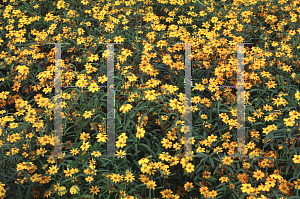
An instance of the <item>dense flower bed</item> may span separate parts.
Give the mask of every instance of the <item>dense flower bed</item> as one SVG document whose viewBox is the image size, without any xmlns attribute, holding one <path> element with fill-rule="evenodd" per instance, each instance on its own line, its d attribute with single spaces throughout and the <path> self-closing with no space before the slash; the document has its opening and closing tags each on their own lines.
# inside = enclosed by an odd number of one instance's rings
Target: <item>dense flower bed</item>
<svg viewBox="0 0 300 199">
<path fill-rule="evenodd" d="M 101 1 L 79 0 L 62 1 L 40 0 L 31 1 L 3 0 L 0 25 L 1 62 L 0 69 L 0 149 L 0 198 L 174 198 L 262 198 L 293 198 L 298 197 L 300 163 L 299 144 L 300 69 L 299 65 L 300 1 L 280 1 L 174 0 Z M 123 43 L 114 45 L 115 138 L 116 157 L 106 157 L 107 143 L 107 72 L 108 52 L 106 43 Z M 245 156 L 233 155 L 237 153 L 237 59 L 237 45 L 231 43 L 253 43 L 244 45 L 245 133 Z M 192 91 L 192 153 L 183 158 L 185 142 L 184 135 L 185 97 L 185 45 L 177 43 L 199 43 L 191 45 L 192 63 Z M 61 58 L 62 104 L 62 157 L 54 157 L 55 59 L 55 46 L 49 43 L 61 43 Z"/>
</svg>

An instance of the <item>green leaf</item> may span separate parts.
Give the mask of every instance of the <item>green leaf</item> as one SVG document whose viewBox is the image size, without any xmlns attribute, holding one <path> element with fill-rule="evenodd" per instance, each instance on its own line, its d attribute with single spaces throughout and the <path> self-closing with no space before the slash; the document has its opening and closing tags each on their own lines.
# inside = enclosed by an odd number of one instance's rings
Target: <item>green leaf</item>
<svg viewBox="0 0 300 199">
<path fill-rule="evenodd" d="M 203 3 L 199 0 L 192 0 L 192 2 L 198 4 L 203 5 Z"/>
<path fill-rule="evenodd" d="M 153 155 L 155 155 L 153 151 L 154 150 L 151 150 L 150 146 L 147 145 L 142 143 L 139 143 L 139 146 L 143 146 L 144 147 Z"/>
<path fill-rule="evenodd" d="M 283 109 L 282 112 L 287 111 L 285 110 L 295 109 L 295 107 L 287 107 Z"/>
<path fill-rule="evenodd" d="M 264 140 L 264 148 L 268 145 L 267 142 L 268 139 L 272 137 L 272 138 L 269 143 L 272 143 L 274 138 L 274 131 L 273 130 L 267 134 Z"/>
<path fill-rule="evenodd" d="M 132 120 L 127 120 L 127 122 L 124 128 L 123 127 L 124 131 L 126 131 L 126 130 L 129 125 L 131 121 Z M 124 123 L 123 122 L 123 124 L 124 124 Z"/>
<path fill-rule="evenodd" d="M 213 161 L 210 157 L 208 158 L 212 167 L 213 169 L 214 167 L 214 162 Z"/>
<path fill-rule="evenodd" d="M 21 187 L 20 186 L 24 189 L 25 189 L 25 186 L 17 180 L 3 173 L 0 173 L 0 175 L 1 175 L 7 178 L 12 179 L 16 182 L 17 182 L 17 184 L 21 185 L 17 187 Z M 14 176 L 20 172 L 16 172 L 13 176 Z"/>
<path fill-rule="evenodd" d="M 22 197 L 23 194 L 22 193 L 20 186 L 16 186 L 18 187 L 18 191 L 19 197 Z M 17 181 L 20 185 L 22 183 L 20 183 Z"/>
<path fill-rule="evenodd" d="M 265 123 L 259 122 L 255 122 L 253 125 L 253 126 L 262 125 Z"/>
<path fill-rule="evenodd" d="M 129 118 L 131 119 L 137 114 L 133 111 L 130 111 L 129 114 Z"/>
<path fill-rule="evenodd" d="M 120 124 L 122 124 L 122 122 L 121 122 L 119 114 L 116 114 L 116 117 L 115 117 L 119 123 Z"/>
<path fill-rule="evenodd" d="M 245 193 L 240 196 L 239 197 L 238 199 L 243 199 L 249 194 Z"/>
</svg>

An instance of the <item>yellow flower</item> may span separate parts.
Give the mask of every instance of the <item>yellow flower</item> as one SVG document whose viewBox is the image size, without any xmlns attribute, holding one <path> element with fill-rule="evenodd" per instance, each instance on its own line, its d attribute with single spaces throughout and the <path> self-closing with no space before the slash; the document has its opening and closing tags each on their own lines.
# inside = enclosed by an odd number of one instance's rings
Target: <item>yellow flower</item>
<svg viewBox="0 0 300 199">
<path fill-rule="evenodd" d="M 95 91 L 98 91 L 100 89 L 98 85 L 96 83 L 92 83 L 89 87 L 89 91 L 92 91 L 90 92 L 95 93 Z"/>
<path fill-rule="evenodd" d="M 254 176 L 257 180 L 261 179 L 266 175 L 260 170 L 256 171 L 258 172 L 252 172 L 254 173 L 253 178 Z"/>
<path fill-rule="evenodd" d="M 170 101 L 169 106 L 175 110 L 179 108 L 179 105 L 183 104 L 180 102 L 175 98 L 174 100 L 170 99 Z"/>
<path fill-rule="evenodd" d="M 53 20 L 53 14 L 50 13 L 46 14 L 46 15 L 44 19 L 44 21 L 48 21 L 46 22 Z"/>
<path fill-rule="evenodd" d="M 211 21 L 212 23 L 216 23 L 218 21 L 218 17 L 212 17 Z"/>
<path fill-rule="evenodd" d="M 205 152 L 205 148 L 203 148 L 199 146 L 196 151 L 196 152 L 201 153 L 199 152 L 204 153 Z"/>
<path fill-rule="evenodd" d="M 144 127 L 141 127 L 137 126 L 137 130 L 136 137 L 140 139 L 144 137 L 145 131 L 143 128 Z"/>
<path fill-rule="evenodd" d="M 163 147 L 165 147 L 167 149 L 172 147 L 172 141 L 171 143 L 168 139 L 164 138 L 163 139 L 161 142 Z"/>
<path fill-rule="evenodd" d="M 98 82 L 101 82 L 102 84 L 107 81 L 107 78 L 104 74 L 102 77 L 98 77 Z"/>
<path fill-rule="evenodd" d="M 90 139 L 90 133 L 88 133 L 82 132 L 80 136 L 80 140 L 84 140 L 86 143 L 88 140 L 89 137 Z"/>
<path fill-rule="evenodd" d="M 120 36 L 116 37 L 114 39 L 115 44 L 116 43 L 120 43 L 124 42 L 125 38 L 123 38 Z"/>
<path fill-rule="evenodd" d="M 226 157 L 222 158 L 222 160 L 223 164 L 227 165 L 231 165 L 231 161 L 232 162 L 234 161 L 230 158 L 232 157 Z"/>
<path fill-rule="evenodd" d="M 41 149 L 37 149 L 36 154 L 37 152 L 37 155 L 43 154 L 42 155 L 44 158 L 44 153 L 45 153 L 48 151 L 44 149 L 46 148 L 40 148 Z"/>
<path fill-rule="evenodd" d="M 122 147 L 126 146 L 126 140 L 122 139 L 121 139 L 117 141 L 116 142 L 116 147 L 119 148 L 124 148 Z"/>
<path fill-rule="evenodd" d="M 96 135 L 98 136 L 96 137 L 98 142 L 106 142 L 107 138 L 107 135 L 104 133 L 100 133 Z"/>
<path fill-rule="evenodd" d="M 72 153 L 72 155 L 76 155 L 80 152 L 79 151 L 76 147 L 75 149 L 71 149 L 70 153 Z"/>
<path fill-rule="evenodd" d="M 47 93 L 52 91 L 52 88 L 51 88 L 47 86 L 47 88 L 44 88 L 43 91 L 46 95 Z"/>
<path fill-rule="evenodd" d="M 123 176 L 119 174 L 114 174 L 114 172 L 111 176 L 112 181 L 115 183 L 117 183 L 123 179 Z"/>
<path fill-rule="evenodd" d="M 82 0 L 81 3 L 84 5 L 88 5 L 90 3 L 86 0 Z"/>
<path fill-rule="evenodd" d="M 151 180 L 146 183 L 148 189 L 150 186 L 151 189 L 155 190 L 156 185 L 157 186 L 155 181 Z"/>
<path fill-rule="evenodd" d="M 91 111 L 85 111 L 84 115 L 83 115 L 85 119 L 90 118 L 91 118 L 92 114 L 93 115 Z"/>
<path fill-rule="evenodd" d="M 73 177 L 71 176 L 75 173 L 74 170 L 69 170 L 69 168 L 66 169 L 68 170 L 63 170 L 65 174 L 65 177 Z"/>
<path fill-rule="evenodd" d="M 293 181 L 294 185 L 295 188 L 300 189 L 300 179 L 297 179 L 297 181 Z"/>
<path fill-rule="evenodd" d="M 61 187 L 60 187 L 58 191 L 58 195 L 62 196 L 63 195 L 67 193 L 66 189 L 67 188 L 63 186 Z"/>
<path fill-rule="evenodd" d="M 195 167 L 192 163 L 188 163 L 186 166 L 186 168 L 185 168 L 188 173 L 190 173 L 194 171 L 194 167 Z"/>
<path fill-rule="evenodd" d="M 131 104 L 124 104 L 124 106 L 123 104 L 119 110 L 120 111 L 122 111 L 124 113 L 130 110 L 131 110 L 132 106 Z"/>
<path fill-rule="evenodd" d="M 97 61 L 99 60 L 99 56 L 97 55 L 91 54 L 88 58 L 89 63 L 90 62 Z"/>
<path fill-rule="evenodd" d="M 65 2 L 63 1 L 58 1 L 56 6 L 57 6 L 58 9 L 64 8 L 65 6 Z"/>
<path fill-rule="evenodd" d="M 35 10 L 36 9 L 39 7 L 39 4 L 33 6 Z"/>
<path fill-rule="evenodd" d="M 133 182 L 131 181 L 135 180 L 135 178 L 131 172 L 127 171 L 126 172 L 126 176 L 124 177 L 127 182 L 130 182 L 128 181 Z"/>
<path fill-rule="evenodd" d="M 150 101 L 156 100 L 157 94 L 155 94 L 155 90 L 150 90 L 152 91 L 145 91 L 146 95 L 145 98 L 146 98 Z"/>
<path fill-rule="evenodd" d="M 85 30 L 81 28 L 78 28 L 78 34 L 80 35 L 84 34 Z"/>
<path fill-rule="evenodd" d="M 122 158 L 126 155 L 125 151 L 120 150 L 116 152 L 117 159 L 118 158 Z"/>
<path fill-rule="evenodd" d="M 268 81 L 268 83 L 264 83 L 268 86 L 268 89 L 272 88 L 276 88 L 275 87 L 277 84 L 274 82 L 276 81 Z"/>
<path fill-rule="evenodd" d="M 254 192 L 255 190 L 255 188 L 251 187 L 251 184 L 242 184 L 242 185 L 241 189 L 243 193 L 245 193 L 249 194 Z"/>
<path fill-rule="evenodd" d="M 123 140 L 127 141 L 125 140 L 129 138 L 126 136 L 126 133 L 122 133 L 118 138 L 119 139 L 125 139 Z"/>
<path fill-rule="evenodd" d="M 193 190 L 188 190 L 186 189 L 193 188 L 194 188 L 193 183 L 189 182 L 186 182 L 184 185 L 185 190 L 188 192 L 192 191 Z"/>
<path fill-rule="evenodd" d="M 213 190 L 210 192 L 209 191 L 208 197 L 210 197 L 214 198 L 218 195 L 217 191 Z"/>
<path fill-rule="evenodd" d="M 291 119 L 298 119 L 300 115 L 300 113 L 294 110 L 290 112 L 289 113 L 289 117 L 290 115 Z"/>
<path fill-rule="evenodd" d="M 73 194 L 75 194 L 79 193 L 80 190 L 78 186 L 77 185 L 73 185 L 70 189 L 70 193 Z"/>
<path fill-rule="evenodd" d="M 91 182 L 95 179 L 94 178 L 90 176 L 89 176 L 85 178 L 86 181 L 90 183 Z"/>
<path fill-rule="evenodd" d="M 3 186 L 0 186 L 0 195 L 2 197 L 2 196 L 5 196 L 6 190 L 4 189 L 4 184 L 2 184 Z M 0 183 L 1 184 L 1 183 Z"/>
<path fill-rule="evenodd" d="M 7 97 L 9 93 L 10 92 L 5 91 L 7 92 L 4 91 L 0 93 L 0 99 L 7 99 Z"/>
<path fill-rule="evenodd" d="M 300 92 L 298 90 L 295 94 L 295 98 L 299 101 L 300 101 Z"/>
<path fill-rule="evenodd" d="M 208 193 L 209 192 L 208 187 L 204 186 L 203 186 L 199 188 L 199 192 L 206 197 L 206 196 Z"/>
<path fill-rule="evenodd" d="M 96 157 L 100 157 L 101 156 L 101 152 L 98 151 L 94 152 L 96 151 L 92 152 L 92 154 L 91 155 Z"/>
<path fill-rule="evenodd" d="M 262 195 L 261 195 L 259 199 L 268 199 L 266 196 Z"/>
<path fill-rule="evenodd" d="M 81 151 L 87 151 L 88 149 L 91 145 L 90 146 L 89 142 L 87 142 L 83 141 L 83 143 L 81 147 L 79 147 L 83 150 Z"/>
<path fill-rule="evenodd" d="M 163 189 L 165 190 L 161 191 L 160 192 L 162 196 L 162 198 L 173 198 L 172 195 L 173 191 L 170 189 Z"/>
<path fill-rule="evenodd" d="M 82 36 L 80 36 L 80 37 L 76 39 L 77 44 L 79 45 L 85 42 L 86 40 L 86 38 Z"/>
<path fill-rule="evenodd" d="M 139 165 L 146 164 L 150 161 L 148 158 L 143 158 L 139 160 L 138 163 Z"/>
<path fill-rule="evenodd" d="M 291 117 L 289 118 L 285 118 L 282 120 L 286 121 L 283 123 L 287 126 L 294 126 L 295 122 L 294 121 Z"/>
<path fill-rule="evenodd" d="M 206 171 L 202 172 L 203 178 L 205 179 L 209 179 L 210 177 L 211 172 L 204 170 Z"/>
<path fill-rule="evenodd" d="M 220 177 L 220 179 L 218 179 L 222 182 L 220 183 L 228 182 L 228 177 Z"/>
<path fill-rule="evenodd" d="M 276 173 L 273 174 L 268 176 L 270 177 L 278 180 L 282 180 L 284 178 L 278 174 L 274 174 Z"/>
<path fill-rule="evenodd" d="M 300 155 L 294 155 L 294 158 L 292 159 L 294 163 L 299 164 L 300 162 Z"/>
<path fill-rule="evenodd" d="M 97 193 L 101 191 L 99 189 L 96 184 L 95 188 L 93 185 L 92 188 L 88 189 L 90 190 L 90 193 L 94 193 L 95 195 L 99 194 Z"/>
</svg>

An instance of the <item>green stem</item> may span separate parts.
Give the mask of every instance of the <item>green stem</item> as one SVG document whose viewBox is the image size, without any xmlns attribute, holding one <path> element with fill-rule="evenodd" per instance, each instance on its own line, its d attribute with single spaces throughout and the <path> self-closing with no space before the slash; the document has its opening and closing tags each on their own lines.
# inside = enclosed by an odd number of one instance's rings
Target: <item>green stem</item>
<svg viewBox="0 0 300 199">
<path fill-rule="evenodd" d="M 149 105 L 148 114 L 150 112 L 151 102 L 152 101 L 149 101 Z"/>
</svg>

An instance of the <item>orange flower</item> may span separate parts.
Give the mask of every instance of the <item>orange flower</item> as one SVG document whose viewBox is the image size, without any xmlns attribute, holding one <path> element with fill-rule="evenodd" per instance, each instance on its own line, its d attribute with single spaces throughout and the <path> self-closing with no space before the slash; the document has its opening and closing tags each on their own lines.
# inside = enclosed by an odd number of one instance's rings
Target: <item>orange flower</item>
<svg viewBox="0 0 300 199">
<path fill-rule="evenodd" d="M 205 196 L 209 193 L 209 191 L 208 187 L 204 186 L 203 185 L 200 189 L 199 187 L 199 193 Z"/>
<path fill-rule="evenodd" d="M 172 193 L 173 193 L 171 189 L 166 189 L 160 192 L 162 196 L 162 198 L 171 198 L 172 197 Z"/>
<path fill-rule="evenodd" d="M 258 180 L 263 178 L 265 175 L 261 170 L 257 170 L 259 171 L 253 172 L 254 173 L 253 177 L 254 177 Z"/>
<path fill-rule="evenodd" d="M 148 189 L 150 186 L 151 189 L 155 190 L 156 185 L 157 186 L 155 181 L 151 180 L 146 183 Z"/>
<path fill-rule="evenodd" d="M 227 165 L 231 165 L 231 161 L 232 163 L 233 161 L 231 158 L 231 157 L 224 156 L 226 157 L 222 158 L 222 160 L 223 164 Z"/>
<path fill-rule="evenodd" d="M 248 181 L 248 175 L 245 173 L 241 174 L 238 174 L 237 176 L 240 182 L 241 181 L 243 183 L 247 183 Z"/>
<path fill-rule="evenodd" d="M 187 189 L 192 188 L 194 188 L 193 183 L 189 182 L 186 182 L 184 186 L 185 190 L 188 192 L 192 191 L 191 190 L 187 190 Z"/>
</svg>

